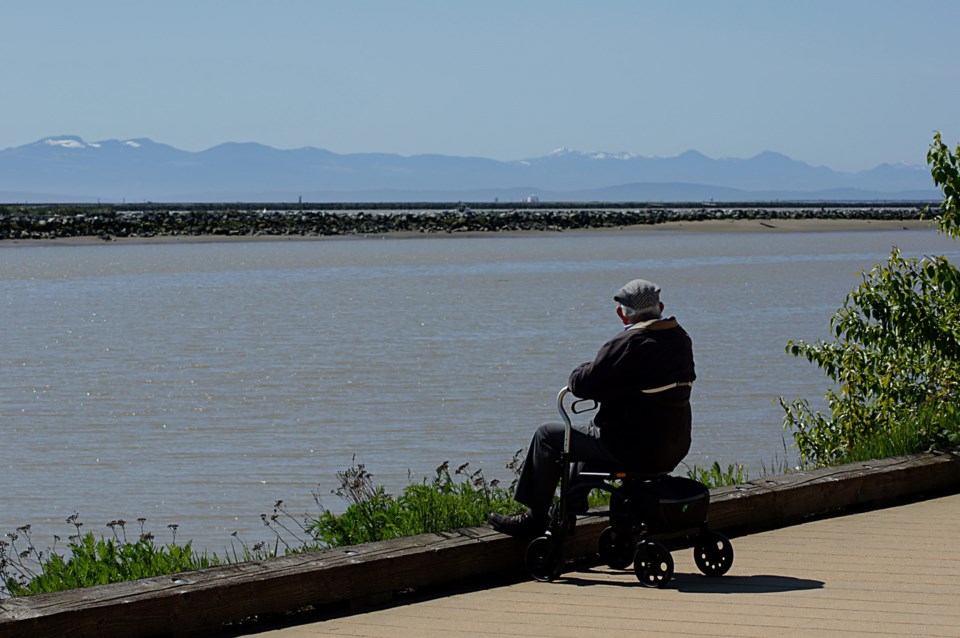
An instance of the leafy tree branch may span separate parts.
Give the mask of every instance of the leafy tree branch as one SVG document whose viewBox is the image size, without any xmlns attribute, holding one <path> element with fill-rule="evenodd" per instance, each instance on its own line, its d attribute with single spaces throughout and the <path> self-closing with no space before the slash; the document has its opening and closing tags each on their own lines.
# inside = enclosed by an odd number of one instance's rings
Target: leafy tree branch
<svg viewBox="0 0 960 638">
<path fill-rule="evenodd" d="M 906 258 L 894 247 L 887 262 L 874 266 L 870 272 L 861 274 L 861 282 L 831 319 L 832 342 L 790 341 L 786 351 L 796 357 L 802 357 L 821 368 L 834 385 L 824 396 L 829 415 L 813 410 L 807 400 L 779 401 L 785 411 L 784 428 L 792 431 L 803 465 L 826 465 L 841 461 L 852 448 L 872 437 L 888 433 L 905 419 L 915 419 L 919 413 L 953 415 L 960 376 L 960 271 L 944 257 Z M 960 144 L 953 153 L 936 133 L 928 155 L 932 177 L 945 196 L 934 216 L 940 232 L 955 239 L 960 235 Z"/>
</svg>

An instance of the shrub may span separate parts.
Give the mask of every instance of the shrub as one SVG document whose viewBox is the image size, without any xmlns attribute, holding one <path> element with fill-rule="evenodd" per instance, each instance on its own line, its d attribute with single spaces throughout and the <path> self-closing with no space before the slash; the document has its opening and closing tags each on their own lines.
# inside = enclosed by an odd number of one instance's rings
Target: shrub
<svg viewBox="0 0 960 638">
<path fill-rule="evenodd" d="M 887 435 L 900 423 L 916 418 L 920 413 L 954 415 L 955 398 L 960 380 L 960 272 L 944 257 L 904 258 L 895 247 L 888 261 L 861 275 L 862 281 L 830 320 L 834 342 L 788 342 L 787 352 L 817 364 L 834 383 L 824 398 L 831 414 L 825 415 L 810 408 L 808 401 L 780 402 L 785 411 L 784 428 L 792 430 L 802 464 L 826 465 L 840 461 L 867 439 Z M 955 239 L 960 232 L 958 223 L 960 200 L 960 146 L 952 154 L 936 134 L 928 156 L 935 183 L 943 188 L 945 197 L 941 208 L 934 213 L 940 231 Z"/>
</svg>

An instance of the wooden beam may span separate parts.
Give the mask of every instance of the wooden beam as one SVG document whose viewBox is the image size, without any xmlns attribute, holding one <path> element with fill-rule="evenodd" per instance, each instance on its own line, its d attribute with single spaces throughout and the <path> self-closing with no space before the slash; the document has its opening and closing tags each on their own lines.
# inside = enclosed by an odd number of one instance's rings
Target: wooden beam
<svg viewBox="0 0 960 638">
<path fill-rule="evenodd" d="M 404 591 L 455 584 L 465 580 L 489 577 L 521 578 L 525 544 L 483 526 L 439 534 L 432 534 L 243 563 L 168 576 L 0 601 L 0 638 L 44 636 L 140 636 L 205 634 L 219 630 L 225 622 L 305 607 L 382 600 Z M 711 491 L 709 528 L 734 534 L 792 524 L 800 520 L 849 508 L 883 505 L 897 499 L 937 493 L 960 492 L 960 457 L 954 454 L 924 454 L 789 474 Z M 596 552 L 596 539 L 607 524 L 605 516 L 591 515 L 579 520 L 576 533 L 564 543 L 567 558 L 584 557 Z"/>
</svg>

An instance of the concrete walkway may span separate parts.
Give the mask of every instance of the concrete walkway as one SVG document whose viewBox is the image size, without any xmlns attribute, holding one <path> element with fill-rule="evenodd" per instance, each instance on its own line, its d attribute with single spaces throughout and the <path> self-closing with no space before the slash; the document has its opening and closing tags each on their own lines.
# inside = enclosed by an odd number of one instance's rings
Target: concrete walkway
<svg viewBox="0 0 960 638">
<path fill-rule="evenodd" d="M 714 580 L 701 576 L 694 564 L 691 550 L 674 551 L 676 574 L 669 588 L 662 590 L 641 587 L 631 571 L 620 572 L 602 568 L 566 573 L 554 583 L 529 582 L 457 595 L 313 623 L 259 632 L 252 626 L 248 635 L 279 638 L 342 636 L 449 638 L 453 636 L 535 636 L 552 637 L 637 636 L 735 636 L 739 637 L 800 636 L 960 636 L 960 494 L 892 508 L 828 519 L 734 539 L 735 561 L 728 575 Z"/>
</svg>

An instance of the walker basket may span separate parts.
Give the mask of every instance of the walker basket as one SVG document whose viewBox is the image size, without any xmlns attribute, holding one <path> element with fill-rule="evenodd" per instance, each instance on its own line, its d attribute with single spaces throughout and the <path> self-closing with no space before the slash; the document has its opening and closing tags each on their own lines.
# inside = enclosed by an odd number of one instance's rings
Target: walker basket
<svg viewBox="0 0 960 638">
<path fill-rule="evenodd" d="M 669 476 L 644 486 L 646 494 L 642 501 L 644 505 L 644 518 L 650 532 L 675 532 L 699 527 L 705 523 L 709 504 L 709 489 L 700 482 L 682 477 Z"/>
</svg>

